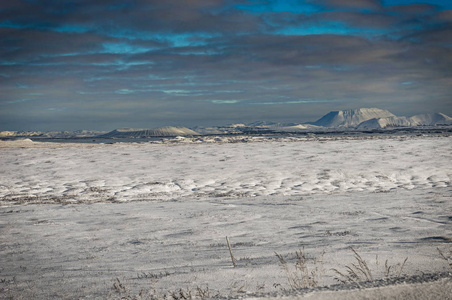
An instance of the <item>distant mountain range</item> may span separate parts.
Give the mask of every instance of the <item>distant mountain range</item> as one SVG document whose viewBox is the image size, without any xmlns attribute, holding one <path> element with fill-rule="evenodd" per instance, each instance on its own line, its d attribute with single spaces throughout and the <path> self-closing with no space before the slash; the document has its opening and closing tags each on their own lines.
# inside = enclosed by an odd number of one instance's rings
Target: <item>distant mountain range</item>
<svg viewBox="0 0 452 300">
<path fill-rule="evenodd" d="M 17 137 L 62 138 L 79 138 L 88 137 L 111 138 L 138 138 L 155 137 L 194 136 L 204 134 L 228 134 L 278 132 L 306 132 L 323 130 L 327 129 L 344 130 L 368 130 L 424 126 L 447 126 L 452 125 L 452 118 L 442 113 L 437 113 L 421 114 L 410 117 L 399 117 L 384 109 L 372 108 L 360 108 L 355 109 L 336 111 L 330 112 L 314 122 L 308 122 L 299 124 L 295 123 L 280 123 L 261 121 L 245 124 L 234 124 L 227 126 L 210 127 L 210 128 L 197 127 L 193 130 L 185 127 L 168 126 L 155 129 L 140 129 L 122 128 L 107 132 L 85 130 L 71 131 L 46 132 L 32 131 L 0 131 L 0 138 Z"/>
<path fill-rule="evenodd" d="M 452 125 L 452 118 L 444 114 L 440 113 L 421 114 L 410 117 L 399 117 L 386 110 L 375 108 L 362 108 L 356 109 L 330 112 L 315 122 L 307 123 L 318 126 L 338 128 L 342 127 L 346 128 L 367 129 L 379 129 L 399 127 L 432 126 L 445 125 Z"/>
<path fill-rule="evenodd" d="M 444 114 L 440 113 L 421 114 L 410 117 L 399 117 L 395 115 L 387 110 L 375 108 L 361 108 L 355 109 L 336 111 L 330 112 L 314 122 L 308 122 L 299 124 L 289 123 L 255 122 L 246 125 L 240 124 L 235 124 L 231 126 L 235 129 L 240 129 L 249 131 L 253 129 L 262 131 L 267 130 L 279 132 L 284 132 L 315 131 L 329 128 L 340 129 L 355 129 L 359 130 L 380 129 L 404 127 L 429 126 L 452 125 L 452 118 Z"/>
</svg>

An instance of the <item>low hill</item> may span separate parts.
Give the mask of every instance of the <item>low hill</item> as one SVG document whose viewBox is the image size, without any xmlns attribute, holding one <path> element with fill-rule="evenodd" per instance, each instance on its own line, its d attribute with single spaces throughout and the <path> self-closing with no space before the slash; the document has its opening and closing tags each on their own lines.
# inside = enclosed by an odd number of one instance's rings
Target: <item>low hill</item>
<svg viewBox="0 0 452 300">
<path fill-rule="evenodd" d="M 278 126 L 270 127 L 268 128 L 278 132 L 300 132 L 313 131 L 323 128 L 321 127 L 309 124 L 297 124 L 299 125 L 283 126 Z"/>
<path fill-rule="evenodd" d="M 357 127 L 357 129 L 381 129 L 391 127 L 411 127 L 411 121 L 406 117 L 389 117 L 385 118 L 376 118 L 360 123 Z"/>
<path fill-rule="evenodd" d="M 424 114 L 416 115 L 412 117 L 410 117 L 410 119 L 413 125 L 432 125 L 430 126 L 437 125 L 452 125 L 452 118 L 444 114 L 440 113 L 432 113 L 428 114 Z"/>
<path fill-rule="evenodd" d="M 105 131 L 85 130 L 78 130 L 76 131 L 19 131 L 0 131 L 0 137 L 27 137 L 50 138 L 57 138 L 61 139 L 72 138 L 78 138 L 93 137 L 98 136 L 105 133 Z"/>
<path fill-rule="evenodd" d="M 452 125 L 452 118 L 444 114 L 440 113 L 432 113 L 430 114 L 421 114 L 410 117 L 398 117 L 378 118 L 372 119 L 364 122 L 358 125 L 356 129 L 381 129 L 395 127 L 404 127 L 427 126 Z"/>
<path fill-rule="evenodd" d="M 337 111 L 333 111 L 327 114 L 315 122 L 306 123 L 317 126 L 330 127 L 354 127 L 365 121 L 373 119 L 392 117 L 396 117 L 395 115 L 386 110 L 375 108 L 359 108 L 361 109 L 356 109 Z"/>
<path fill-rule="evenodd" d="M 177 136 L 186 136 L 199 135 L 199 133 L 184 127 L 166 126 L 168 127 L 163 127 L 155 129 L 141 129 L 123 128 L 114 130 L 106 134 L 100 137 L 113 138 L 139 138 L 154 137 Z"/>
</svg>

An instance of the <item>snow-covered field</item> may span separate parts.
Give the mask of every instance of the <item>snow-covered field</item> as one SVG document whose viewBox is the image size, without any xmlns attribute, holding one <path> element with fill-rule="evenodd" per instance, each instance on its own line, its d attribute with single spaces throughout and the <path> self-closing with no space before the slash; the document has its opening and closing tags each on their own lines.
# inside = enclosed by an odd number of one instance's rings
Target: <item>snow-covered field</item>
<svg viewBox="0 0 452 300">
<path fill-rule="evenodd" d="M 281 291 L 290 287 L 275 252 L 284 255 L 292 271 L 296 251 L 304 246 L 310 269 L 317 269 L 324 284 L 337 283 L 332 267 L 342 271 L 355 260 L 350 245 L 367 261 L 375 277 L 384 276 L 386 258 L 394 270 L 408 257 L 402 273 L 407 275 L 451 271 L 446 262 L 439 254 L 437 248 L 448 254 L 452 240 L 452 194 L 451 183 L 452 139 L 449 135 L 407 136 L 297 138 L 267 139 L 257 138 L 177 138 L 164 143 L 128 144 L 61 144 L 24 141 L 0 142 L 0 297 L 49 298 L 103 298 L 136 295 L 142 290 L 145 295 L 159 295 L 182 288 L 197 293 L 197 287 L 224 296 Z M 230 239 L 238 267 L 233 268 L 225 236 Z"/>
</svg>

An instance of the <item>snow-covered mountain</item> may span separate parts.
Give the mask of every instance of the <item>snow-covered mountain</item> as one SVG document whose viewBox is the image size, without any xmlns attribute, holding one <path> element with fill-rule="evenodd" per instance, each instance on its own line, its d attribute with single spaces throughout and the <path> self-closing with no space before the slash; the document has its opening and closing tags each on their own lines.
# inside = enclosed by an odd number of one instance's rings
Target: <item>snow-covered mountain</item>
<svg viewBox="0 0 452 300">
<path fill-rule="evenodd" d="M 0 139 L 9 139 L 19 137 L 54 138 L 85 138 L 89 137 L 110 138 L 131 138 L 164 137 L 222 134 L 246 134 L 283 133 L 297 133 L 328 131 L 366 130 L 405 127 L 452 125 L 452 118 L 442 113 L 437 113 L 421 114 L 410 117 L 398 117 L 387 110 L 375 108 L 361 108 L 355 109 L 336 111 L 330 112 L 314 122 L 296 123 L 284 123 L 265 121 L 257 121 L 250 123 L 238 123 L 225 126 L 201 127 L 194 127 L 193 130 L 185 127 L 168 126 L 155 129 L 144 129 L 122 128 L 114 130 L 110 132 L 89 130 L 42 132 L 38 131 L 0 131 Z"/>
<path fill-rule="evenodd" d="M 412 117 L 409 118 L 414 126 L 415 125 L 452 125 L 452 118 L 444 114 L 440 113 L 431 113 L 429 114 L 424 114 L 416 115 Z"/>
<path fill-rule="evenodd" d="M 355 109 L 337 111 L 333 111 L 325 115 L 315 122 L 308 122 L 300 124 L 294 123 L 281 123 L 266 121 L 258 121 L 246 124 L 235 124 L 222 128 L 222 133 L 240 133 L 289 132 L 302 132 L 319 131 L 327 129 L 329 130 L 378 129 L 397 127 L 431 126 L 444 125 L 452 125 L 452 119 L 446 115 L 441 113 L 425 114 L 416 115 L 412 117 L 399 117 L 395 115 L 387 110 L 375 108 L 361 108 Z"/>
<path fill-rule="evenodd" d="M 380 118 L 376 118 L 360 123 L 357 127 L 357 129 L 380 129 L 390 127 L 408 127 L 412 126 L 410 121 L 409 118 L 405 117 L 399 117 L 395 116 L 395 117 Z"/>
<path fill-rule="evenodd" d="M 123 128 L 114 130 L 102 136 L 102 137 L 115 138 L 136 138 L 151 137 L 174 136 L 186 136 L 199 135 L 199 133 L 184 127 L 166 126 L 168 127 L 163 127 L 155 129 L 141 129 Z"/>
<path fill-rule="evenodd" d="M 327 127 L 355 127 L 361 123 L 369 120 L 374 119 L 392 117 L 396 117 L 395 115 L 386 110 L 375 108 L 360 108 L 356 109 L 337 111 L 333 111 L 327 114 L 315 122 L 311 122 L 307 123 L 313 125 Z"/>
<path fill-rule="evenodd" d="M 404 127 L 427 126 L 448 125 L 452 125 L 452 118 L 444 114 L 440 113 L 432 113 L 428 114 L 421 114 L 410 117 L 397 117 L 377 118 L 373 119 L 363 122 L 357 126 L 357 129 L 379 129 L 395 127 Z"/>
</svg>

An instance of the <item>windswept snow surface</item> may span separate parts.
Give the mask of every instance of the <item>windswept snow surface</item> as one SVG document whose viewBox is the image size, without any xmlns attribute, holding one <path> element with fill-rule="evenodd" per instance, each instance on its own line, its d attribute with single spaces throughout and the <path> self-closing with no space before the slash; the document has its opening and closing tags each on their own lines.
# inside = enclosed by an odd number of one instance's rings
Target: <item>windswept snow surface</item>
<svg viewBox="0 0 452 300">
<path fill-rule="evenodd" d="M 426 138 L 400 137 L 395 139 L 347 140 L 326 141 L 207 144 L 166 144 L 162 145 L 144 144 L 129 145 L 125 144 L 104 145 L 64 148 L 2 149 L 0 181 L 0 200 L 7 201 L 26 197 L 43 201 L 63 198 L 65 202 L 76 201 L 98 202 L 103 201 L 166 200 L 192 197 L 247 197 L 251 196 L 325 194 L 368 191 L 373 192 L 385 192 L 398 189 L 449 187 L 452 175 L 450 145 L 450 138 Z"/>
<path fill-rule="evenodd" d="M 196 139 L 172 139 L 178 143 L 101 145 L 37 143 L 30 141 L 0 142 L 0 249 L 0 295 L 37 299 L 112 298 L 137 295 L 143 290 L 144 298 L 189 288 L 196 294 L 196 286 L 224 296 L 250 295 L 244 293 L 278 292 L 291 288 L 274 252 L 283 254 L 292 269 L 295 262 L 294 252 L 304 246 L 310 268 L 323 269 L 321 284 L 335 284 L 333 268 L 343 271 L 354 260 L 350 247 L 354 247 L 368 263 L 375 277 L 383 276 L 385 259 L 394 269 L 408 257 L 402 273 L 408 275 L 451 270 L 436 248 L 449 253 L 452 232 L 451 177 L 452 140 L 450 136 L 433 135 L 424 137 L 400 136 L 342 139 L 334 138 L 270 141 L 241 143 L 247 139 L 237 139 L 235 143 L 196 143 Z M 230 239 L 238 267 L 233 268 L 226 243 L 226 235 Z M 314 258 L 323 258 L 323 263 L 314 264 Z"/>
</svg>

